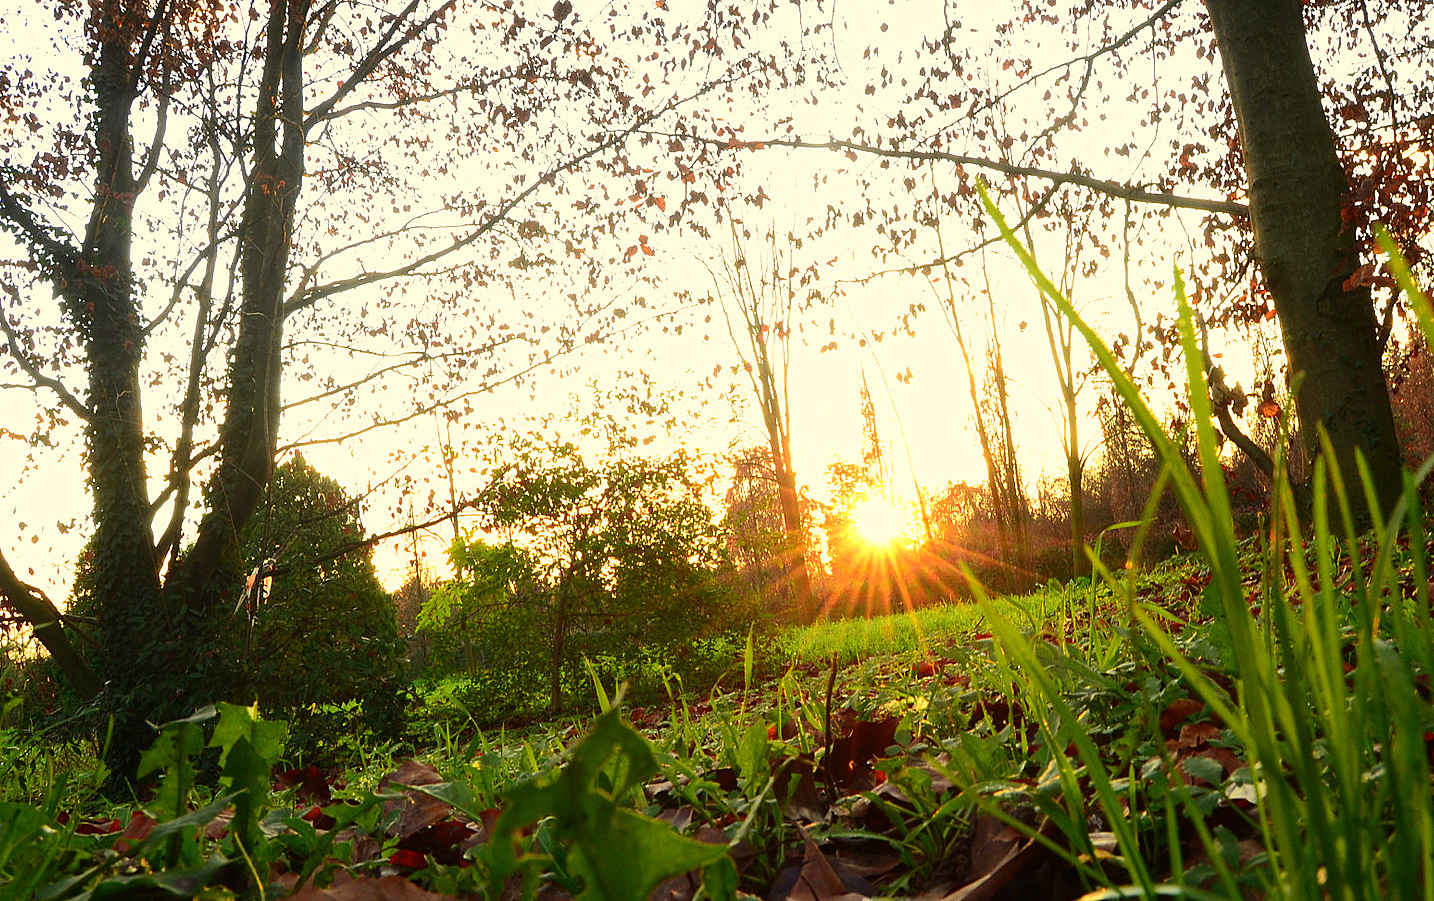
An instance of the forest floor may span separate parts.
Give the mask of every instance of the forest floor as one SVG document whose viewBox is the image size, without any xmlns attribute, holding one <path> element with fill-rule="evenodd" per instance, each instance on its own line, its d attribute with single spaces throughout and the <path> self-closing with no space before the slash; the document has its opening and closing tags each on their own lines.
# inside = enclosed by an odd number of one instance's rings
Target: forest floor
<svg viewBox="0 0 1434 901">
<path fill-rule="evenodd" d="M 148 762 L 159 775 L 156 793 L 141 803 L 99 808 L 87 779 L 6 738 L 6 795 L 0 807 L 0 898 L 171 898 L 430 899 L 435 897 L 613 901 L 683 901 L 751 896 L 778 901 L 849 901 L 886 896 L 944 901 L 1180 896 L 1203 898 L 1326 896 L 1332 879 L 1368 882 L 1371 897 L 1418 896 L 1426 878 L 1427 825 L 1410 824 L 1430 806 L 1428 653 L 1398 655 L 1393 648 L 1428 630 L 1428 578 L 1407 556 L 1395 561 L 1396 583 L 1424 581 L 1411 597 L 1413 626 L 1391 638 L 1365 631 L 1353 580 L 1369 581 L 1360 561 L 1335 554 L 1273 570 L 1256 541 L 1241 545 L 1248 623 L 1213 604 L 1220 571 L 1194 555 L 1106 584 L 1055 587 L 1027 598 L 813 627 L 788 636 L 794 659 L 775 679 L 753 678 L 751 654 L 736 663 L 729 687 L 655 708 L 626 707 L 614 686 L 594 685 L 605 713 L 498 735 L 455 724 L 413 759 L 392 760 L 381 748 L 344 770 L 282 767 L 279 728 L 236 706 L 165 728 Z M 1282 830 L 1294 830 L 1322 861 L 1323 875 L 1307 886 L 1291 868 L 1302 864 Z M 1320 825 L 1339 813 L 1358 813 L 1359 825 L 1334 829 L 1347 853 L 1321 848 Z M 206 743 L 220 752 L 218 783 L 201 787 L 195 754 Z"/>
</svg>

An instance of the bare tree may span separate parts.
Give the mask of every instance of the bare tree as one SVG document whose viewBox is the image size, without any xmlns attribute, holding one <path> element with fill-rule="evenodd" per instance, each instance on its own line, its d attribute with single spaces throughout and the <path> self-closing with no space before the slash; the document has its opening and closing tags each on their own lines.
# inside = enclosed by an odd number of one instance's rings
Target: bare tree
<svg viewBox="0 0 1434 901">
<path fill-rule="evenodd" d="M 792 241 L 780 249 L 774 229 L 763 236 L 764 247 L 758 247 L 749 228 L 728 217 L 730 243 L 717 267 L 709 267 L 734 349 L 740 357 L 762 417 L 787 540 L 781 554 L 791 601 L 804 619 L 816 615 L 807 552 L 807 538 L 793 460 L 788 386 L 794 313 L 800 291 L 805 290 L 804 276 L 792 260 Z"/>
</svg>

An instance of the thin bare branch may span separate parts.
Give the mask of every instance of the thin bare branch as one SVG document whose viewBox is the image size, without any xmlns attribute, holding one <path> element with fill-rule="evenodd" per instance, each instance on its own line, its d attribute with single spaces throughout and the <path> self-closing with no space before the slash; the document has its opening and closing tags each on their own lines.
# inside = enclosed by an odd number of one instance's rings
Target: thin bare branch
<svg viewBox="0 0 1434 901">
<path fill-rule="evenodd" d="M 1112 53 L 1129 43 L 1141 32 L 1152 27 L 1184 0 L 1168 0 L 1146 19 L 1124 33 L 1113 42 L 1103 45 L 1088 53 L 1074 57 L 1048 67 L 1023 79 L 1010 88 L 994 96 L 971 112 L 982 112 L 993 108 L 1015 93 L 1058 70 L 1066 70 L 1083 63 L 1085 67 L 1081 88 L 1077 93 L 1081 93 L 1092 74 L 1094 62 L 1102 56 Z"/>
<path fill-rule="evenodd" d="M 411 0 L 402 11 L 394 15 L 388 28 L 375 45 L 353 71 L 329 98 L 319 104 L 304 119 L 302 126 L 306 133 L 310 128 L 326 119 L 339 102 L 365 81 L 382 62 L 400 50 L 430 26 L 442 19 L 455 4 L 455 0 L 448 0 L 437 8 L 420 22 L 412 25 L 402 37 L 395 40 L 400 30 L 419 6 L 419 0 Z"/>
<path fill-rule="evenodd" d="M 350 382 L 327 389 L 317 394 L 286 402 L 282 405 L 282 411 L 286 412 L 304 405 L 325 400 L 354 390 L 380 377 L 408 368 L 428 363 L 486 353 L 512 341 L 526 339 L 525 335 L 511 335 L 480 348 L 433 354 L 426 351 L 414 351 L 409 354 L 409 358 L 375 370 Z"/>
<path fill-rule="evenodd" d="M 642 133 L 664 138 L 694 141 L 725 149 L 762 149 L 768 147 L 783 147 L 799 149 L 817 149 L 843 153 L 858 153 L 908 161 L 939 162 L 994 171 L 1014 177 L 1042 179 L 1057 185 L 1076 185 L 1109 196 L 1134 202 L 1243 217 L 1248 217 L 1248 205 L 1234 201 L 1206 199 L 1149 190 L 1142 186 L 1101 179 L 1075 172 L 1062 172 L 1020 165 L 984 158 L 932 150 L 908 150 L 878 147 L 849 140 L 810 141 L 795 139 L 768 139 L 746 140 L 707 138 L 694 135 L 652 131 Z"/>
<path fill-rule="evenodd" d="M 92 417 L 91 411 L 57 379 L 44 375 L 20 345 L 19 337 L 4 310 L 0 308 L 0 330 L 4 333 L 9 353 L 21 369 L 34 380 L 34 388 L 45 388 L 55 393 L 64 405 L 84 421 L 89 421 Z M 9 294 L 16 305 L 20 302 L 19 292 L 13 285 L 6 283 L 2 288 Z"/>
<path fill-rule="evenodd" d="M 343 118 L 357 112 L 366 111 L 394 111 L 462 94 L 473 93 L 507 82 L 516 81 L 528 84 L 534 81 L 559 81 L 551 76 L 539 76 L 529 72 L 515 72 L 489 81 L 481 82 L 474 80 L 463 81 L 441 90 L 390 101 L 366 100 L 328 111 L 320 120 L 311 115 L 309 119 L 310 125 Z"/>
<path fill-rule="evenodd" d="M 397 529 L 371 535 L 364 538 L 345 543 L 300 563 L 289 566 L 279 566 L 274 568 L 273 575 L 278 576 L 299 569 L 306 569 L 371 547 L 385 540 L 410 534 L 437 526 L 452 520 L 461 512 L 475 507 L 475 501 L 463 501 L 442 515 L 425 522 L 407 525 Z"/>
</svg>

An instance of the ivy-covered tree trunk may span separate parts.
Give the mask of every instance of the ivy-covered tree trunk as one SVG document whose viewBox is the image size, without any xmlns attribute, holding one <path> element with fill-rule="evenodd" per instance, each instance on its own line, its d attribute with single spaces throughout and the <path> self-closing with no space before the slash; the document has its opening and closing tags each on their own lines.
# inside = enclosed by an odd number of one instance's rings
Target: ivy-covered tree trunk
<svg viewBox="0 0 1434 901">
<path fill-rule="evenodd" d="M 1351 279 L 1359 266 L 1359 248 L 1341 213 L 1341 198 L 1349 188 L 1321 102 L 1318 82 L 1308 48 L 1300 0 L 1206 0 L 1236 115 L 1248 178 L 1250 213 L 1259 265 L 1279 318 L 1308 457 L 1318 455 L 1320 429 L 1327 433 L 1338 465 L 1351 489 L 1358 485 L 1356 454 L 1363 454 L 1381 503 L 1387 510 L 1401 491 L 1399 448 L 1385 380 L 1369 287 Z"/>
<path fill-rule="evenodd" d="M 133 239 L 132 210 L 149 174 L 135 173 L 130 122 L 135 97 L 133 69 L 144 64 L 145 47 L 158 25 L 128 16 L 127 4 L 112 0 L 96 8 L 89 26 L 99 49 L 90 75 L 95 90 L 94 138 L 98 158 L 95 198 L 82 245 L 69 278 L 58 278 L 67 316 L 83 339 L 88 373 L 86 439 L 95 524 L 92 546 L 93 591 L 106 600 L 99 618 L 103 646 L 124 651 L 106 654 L 103 669 L 108 709 L 115 718 L 111 765 L 119 773 L 132 773 L 141 750 L 151 737 L 145 712 L 132 703 L 147 681 L 161 680 L 168 661 L 151 654 L 157 636 L 167 631 L 158 568 L 148 527 L 150 520 L 139 376 L 144 341 L 131 261 Z"/>
</svg>

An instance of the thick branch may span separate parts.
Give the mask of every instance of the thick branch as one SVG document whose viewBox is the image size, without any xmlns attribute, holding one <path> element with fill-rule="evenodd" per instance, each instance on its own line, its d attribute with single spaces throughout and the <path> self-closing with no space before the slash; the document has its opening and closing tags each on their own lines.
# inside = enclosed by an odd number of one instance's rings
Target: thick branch
<svg viewBox="0 0 1434 901">
<path fill-rule="evenodd" d="M 70 270 L 78 258 L 78 251 L 71 245 L 57 238 L 49 227 L 40 223 L 31 211 L 20 202 L 10 191 L 5 179 L 0 177 L 0 216 L 9 227 L 4 229 L 15 234 L 31 247 L 41 258 L 43 274 L 53 281 L 58 270 Z"/>
<path fill-rule="evenodd" d="M 78 654 L 63 627 L 63 616 L 43 592 L 21 581 L 16 575 L 5 557 L 0 552 L 0 599 L 22 616 L 31 627 L 36 637 L 47 650 L 75 692 L 87 701 L 99 693 L 102 686 L 96 674 Z"/>
<path fill-rule="evenodd" d="M 461 512 L 475 507 L 475 501 L 464 501 L 440 516 L 422 523 L 411 524 L 403 527 L 341 544 L 314 557 L 306 559 L 300 564 L 285 566 L 277 566 L 271 571 L 274 576 L 284 575 L 296 569 L 307 569 L 329 561 L 341 558 L 349 554 L 370 548 L 383 541 L 421 531 L 451 521 Z"/>
</svg>

